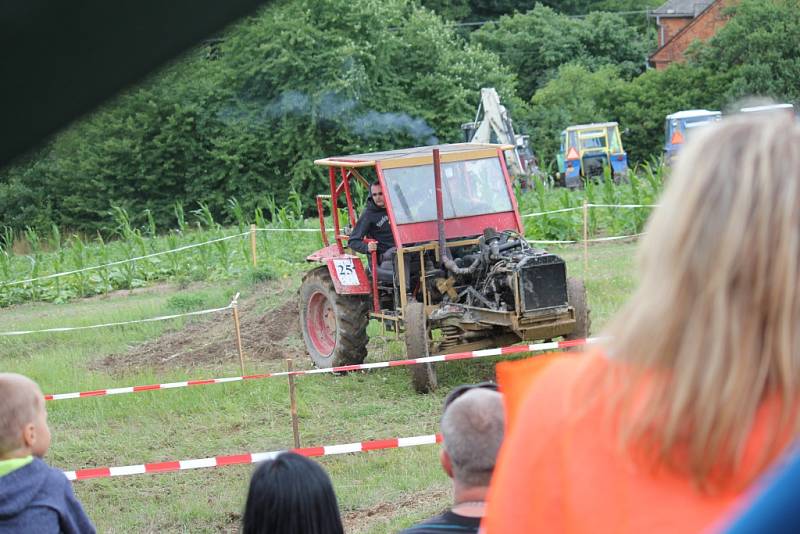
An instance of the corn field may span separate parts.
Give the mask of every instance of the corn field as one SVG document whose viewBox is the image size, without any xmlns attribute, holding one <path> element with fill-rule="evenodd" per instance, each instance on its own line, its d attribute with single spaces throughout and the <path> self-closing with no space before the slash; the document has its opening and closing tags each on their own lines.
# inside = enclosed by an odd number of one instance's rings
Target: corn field
<svg viewBox="0 0 800 534">
<path fill-rule="evenodd" d="M 30 228 L 18 235 L 6 227 L 0 235 L 0 307 L 30 301 L 66 302 L 72 299 L 146 286 L 155 282 L 168 280 L 181 284 L 202 281 L 217 281 L 245 276 L 266 279 L 302 269 L 306 255 L 323 245 L 319 232 L 257 232 L 257 269 L 253 268 L 249 237 L 245 235 L 253 223 L 260 229 L 287 229 L 318 228 L 316 218 L 304 218 L 308 211 L 297 194 L 290 194 L 289 202 L 279 207 L 273 199 L 267 199 L 267 211 L 274 215 L 268 219 L 261 208 L 246 214 L 235 198 L 228 201 L 228 209 L 236 223 L 234 227 L 224 227 L 215 221 L 211 211 L 203 203 L 187 214 L 180 202 L 174 205 L 175 228 L 160 232 L 148 211 L 144 213 L 147 224 L 133 228 L 129 214 L 119 206 L 113 209 L 115 225 L 111 239 L 99 235 L 92 239 L 73 234 L 65 238 L 55 225 L 46 236 Z M 516 192 L 522 214 L 581 207 L 585 201 L 591 204 L 656 204 L 663 184 L 663 171 L 646 165 L 631 174 L 625 183 L 615 184 L 609 176 L 598 182 L 587 182 L 584 190 L 557 189 L 538 180 L 533 191 Z M 641 232 L 652 208 L 592 208 L 588 213 L 589 237 L 627 235 Z M 582 209 L 575 210 L 524 219 L 527 236 L 532 239 L 551 240 L 581 240 L 583 231 Z M 141 257 L 212 240 L 216 242 L 152 257 Z M 342 224 L 348 224 L 346 211 L 340 210 Z M 25 248 L 25 253 L 15 255 L 14 248 Z M 55 277 L 48 276 L 72 271 L 77 272 Z"/>
</svg>

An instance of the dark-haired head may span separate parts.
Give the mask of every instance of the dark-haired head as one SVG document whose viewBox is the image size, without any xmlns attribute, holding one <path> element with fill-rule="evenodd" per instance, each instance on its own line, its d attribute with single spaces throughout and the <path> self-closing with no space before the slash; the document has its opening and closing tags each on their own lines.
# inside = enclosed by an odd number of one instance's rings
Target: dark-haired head
<svg viewBox="0 0 800 534">
<path fill-rule="evenodd" d="M 315 462 L 296 453 L 286 452 L 260 465 L 252 477 L 243 519 L 243 534 L 343 534 L 343 528 L 335 494 L 330 479 L 321 466 Z"/>
</svg>

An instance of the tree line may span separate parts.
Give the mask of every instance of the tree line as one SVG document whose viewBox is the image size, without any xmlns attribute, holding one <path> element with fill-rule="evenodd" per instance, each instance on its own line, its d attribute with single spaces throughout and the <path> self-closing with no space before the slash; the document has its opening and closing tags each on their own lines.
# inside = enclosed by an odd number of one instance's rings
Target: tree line
<svg viewBox="0 0 800 534">
<path fill-rule="evenodd" d="M 730 22 L 707 44 L 694 46 L 688 62 L 657 72 L 646 67 L 646 58 L 655 48 L 655 23 L 643 17 L 597 11 L 624 11 L 660 3 L 620 0 L 531 3 L 496 0 L 431 0 L 420 3 L 397 0 L 286 0 L 273 4 L 191 52 L 53 138 L 0 173 L 0 225 L 15 229 L 60 227 L 70 231 L 110 233 L 113 229 L 112 206 L 119 206 L 134 214 L 148 214 L 161 226 L 171 226 L 176 201 L 188 206 L 202 202 L 224 220 L 227 200 L 235 197 L 246 212 L 281 204 L 292 191 L 307 201 L 326 189 L 322 171 L 312 164 L 319 157 L 461 140 L 460 125 L 474 117 L 481 87 L 495 87 L 520 128 L 528 132 L 545 168 L 554 156 L 560 130 L 572 123 L 618 120 L 626 133 L 623 139 L 633 161 L 643 161 L 661 152 L 664 115 L 683 109 L 704 107 L 723 109 L 752 94 L 796 102 L 800 88 L 800 61 L 794 51 L 800 40 L 800 0 L 742 0 Z M 453 22 L 494 18 L 472 31 Z"/>
</svg>

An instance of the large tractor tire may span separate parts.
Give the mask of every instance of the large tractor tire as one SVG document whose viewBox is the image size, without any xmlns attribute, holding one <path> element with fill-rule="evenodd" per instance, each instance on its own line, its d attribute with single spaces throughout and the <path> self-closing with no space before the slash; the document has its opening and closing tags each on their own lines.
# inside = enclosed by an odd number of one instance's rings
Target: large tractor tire
<svg viewBox="0 0 800 534">
<path fill-rule="evenodd" d="M 306 347 L 315 365 L 320 368 L 325 368 L 363 363 L 367 353 L 369 313 L 367 297 L 363 295 L 341 295 L 336 292 L 326 265 L 309 271 L 305 276 L 299 291 L 299 305 L 301 326 Z"/>
<path fill-rule="evenodd" d="M 590 309 L 588 305 L 586 290 L 583 280 L 575 278 L 567 278 L 567 292 L 569 305 L 573 307 L 575 311 L 576 323 L 575 330 L 571 333 L 563 337 L 567 340 L 585 339 L 589 337 L 591 325 L 590 313 Z"/>
<path fill-rule="evenodd" d="M 424 305 L 418 302 L 409 302 L 404 312 L 405 332 L 405 341 L 407 352 L 407 357 L 411 359 L 429 356 L 429 339 L 425 314 Z M 431 363 L 425 363 L 410 366 L 412 384 L 417 393 L 427 393 L 435 390 L 438 384 L 436 371 Z"/>
</svg>

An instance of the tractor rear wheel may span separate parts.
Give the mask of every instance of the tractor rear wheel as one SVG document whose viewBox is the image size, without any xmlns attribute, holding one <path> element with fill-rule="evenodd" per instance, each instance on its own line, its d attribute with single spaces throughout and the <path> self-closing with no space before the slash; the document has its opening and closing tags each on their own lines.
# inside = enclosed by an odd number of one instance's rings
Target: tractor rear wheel
<svg viewBox="0 0 800 534">
<path fill-rule="evenodd" d="M 299 292 L 299 303 L 301 326 L 306 347 L 315 365 L 320 368 L 324 368 L 363 363 L 367 353 L 368 336 L 366 330 L 369 322 L 368 299 L 362 295 L 341 295 L 336 293 L 327 265 L 308 271 L 303 280 Z"/>
<path fill-rule="evenodd" d="M 405 332 L 405 341 L 407 352 L 407 357 L 411 359 L 429 356 L 429 339 L 424 307 L 423 303 L 415 302 L 409 302 L 404 312 Z M 431 363 L 415 364 L 410 367 L 413 387 L 417 393 L 427 393 L 436 389 L 438 382 L 436 371 Z"/>
<path fill-rule="evenodd" d="M 566 340 L 584 339 L 589 337 L 591 325 L 590 313 L 590 309 L 588 305 L 586 290 L 583 280 L 576 278 L 567 278 L 567 292 L 569 305 L 574 308 L 576 321 L 575 330 L 571 333 L 564 336 Z"/>
</svg>

